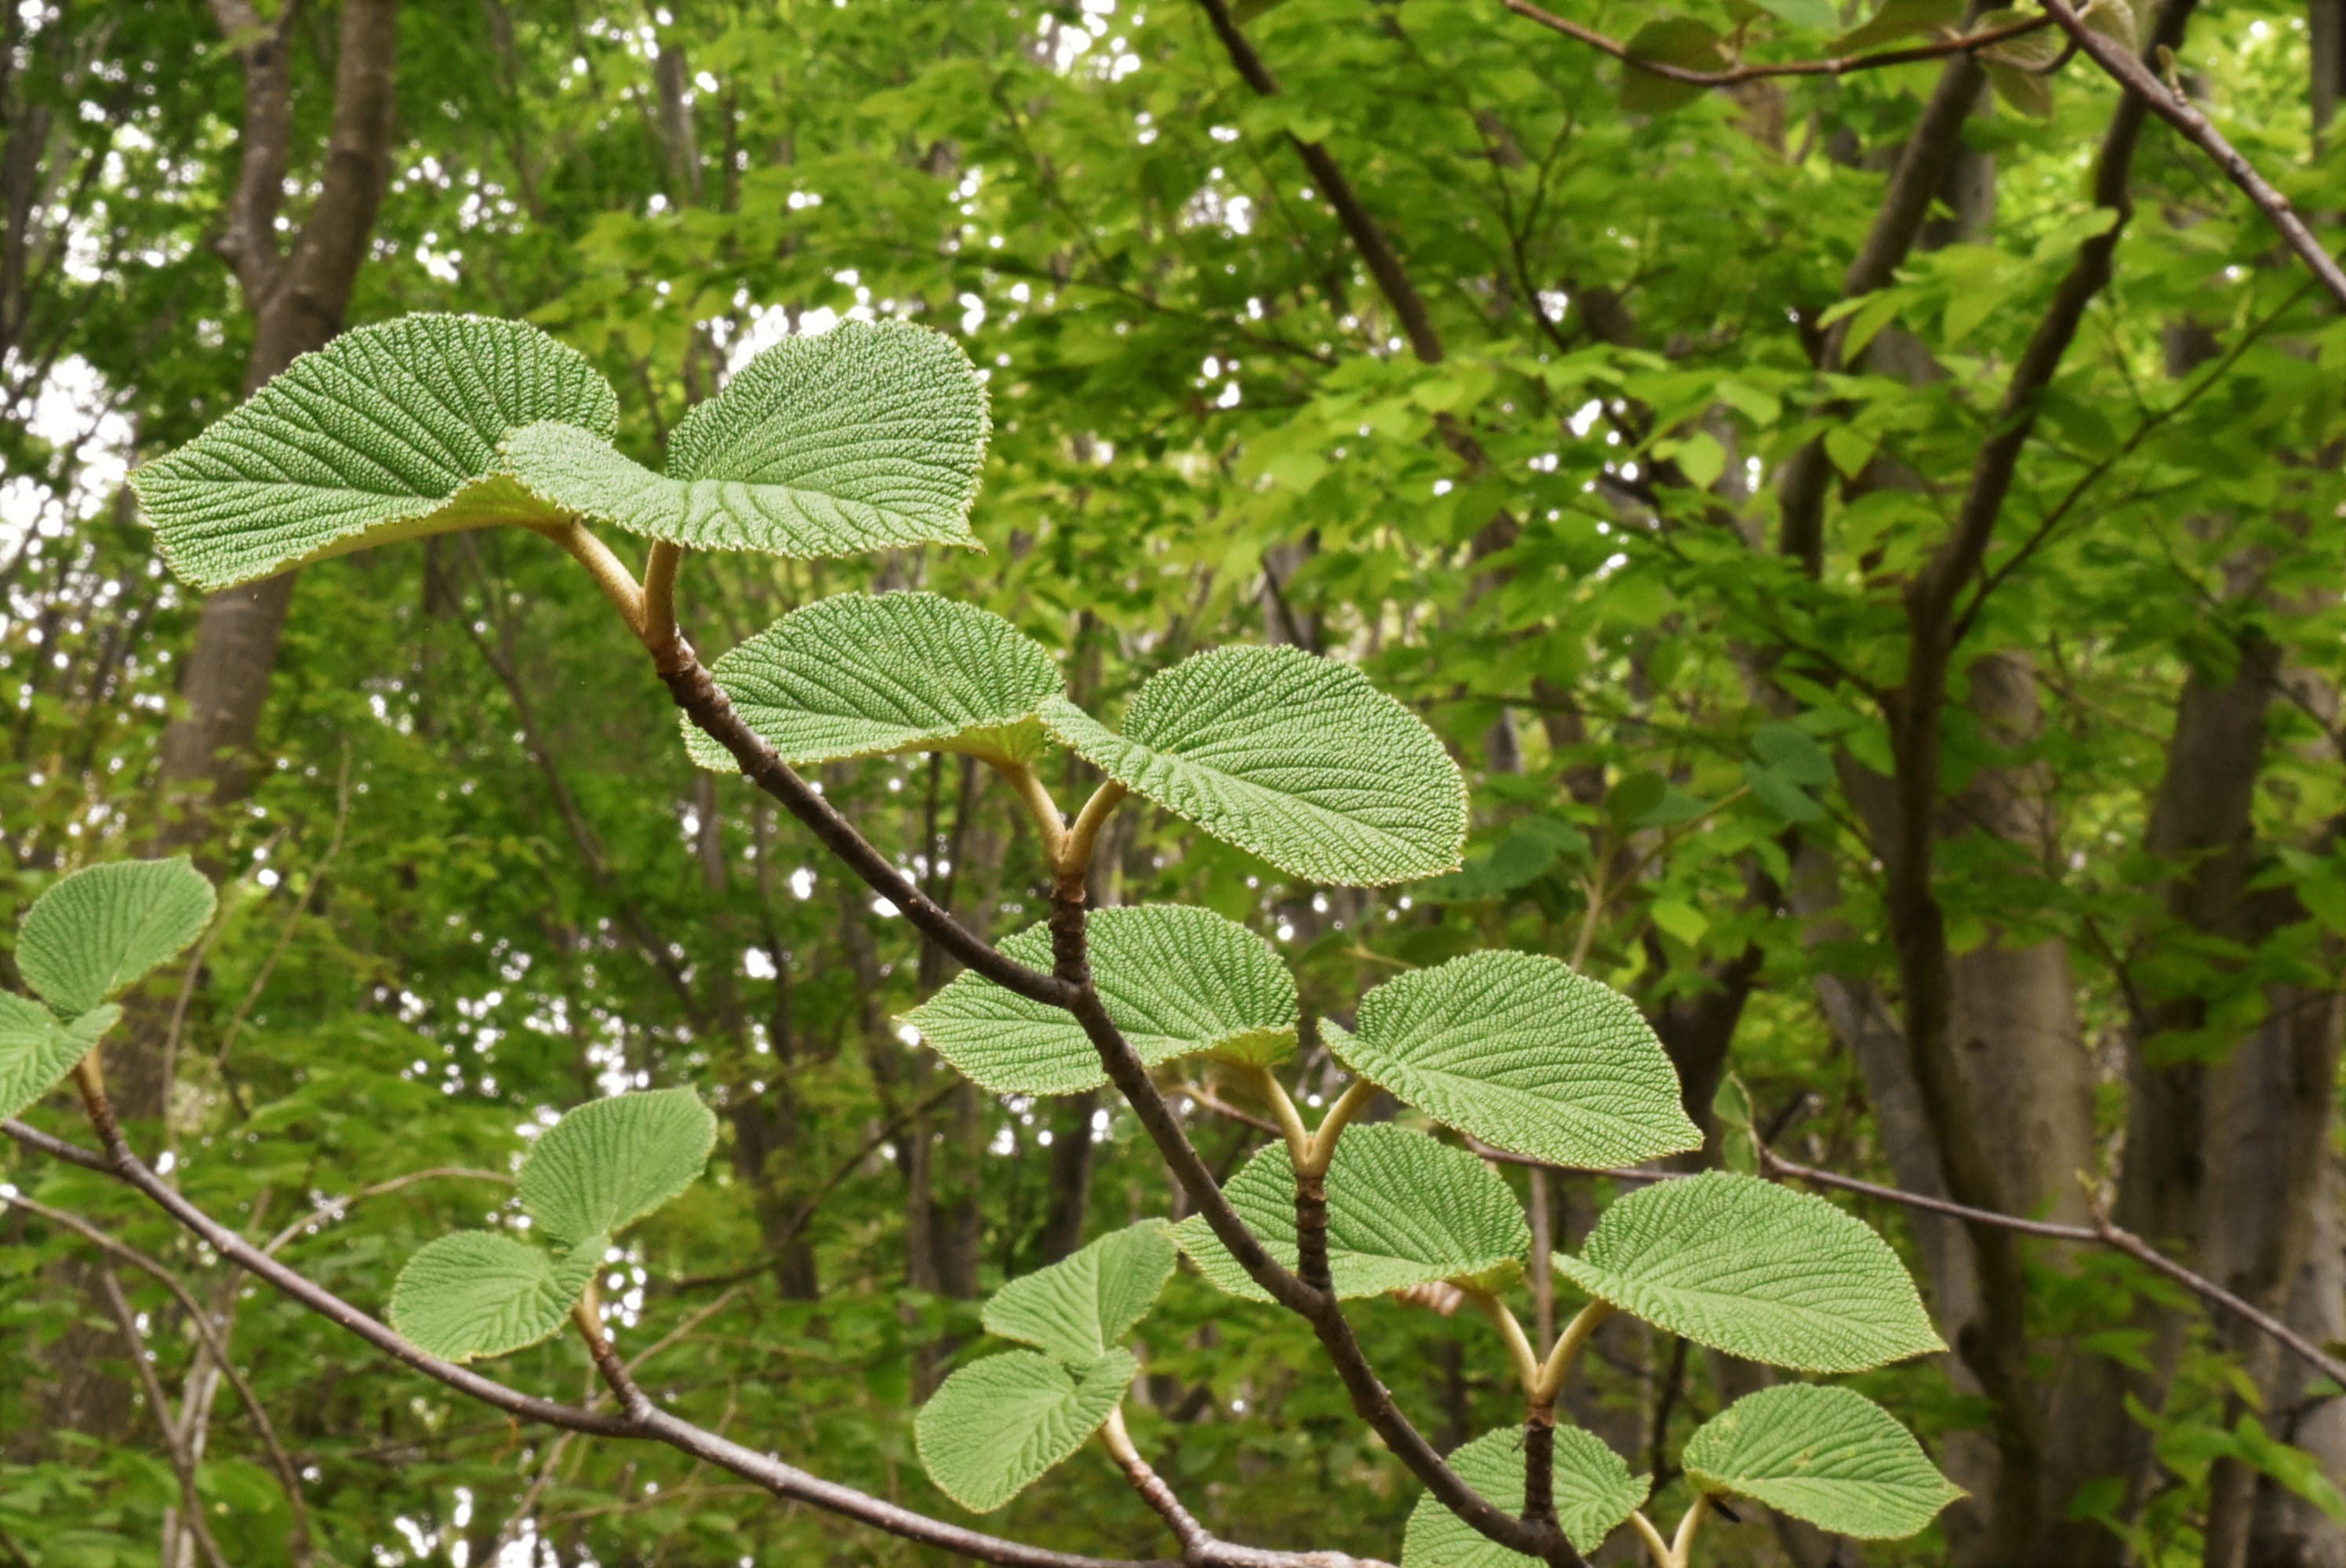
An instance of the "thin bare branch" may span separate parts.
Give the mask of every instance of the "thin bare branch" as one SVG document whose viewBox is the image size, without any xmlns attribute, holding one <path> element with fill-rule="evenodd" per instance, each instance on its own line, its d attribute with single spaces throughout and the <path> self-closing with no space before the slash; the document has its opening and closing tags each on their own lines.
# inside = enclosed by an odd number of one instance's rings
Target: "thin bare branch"
<svg viewBox="0 0 2346 1568">
<path fill-rule="evenodd" d="M 1861 72 L 1967 55 L 2033 34 L 2054 25 L 2055 17 L 2040 15 L 1927 44 L 1841 56 L 1749 64 L 1716 71 L 1705 71 L 1637 55 L 1627 45 L 1523 0 L 1501 0 L 1507 10 L 1603 52 L 1639 71 L 1689 87 L 1721 87 L 1760 79 L 1791 76 L 1840 76 Z"/>
<path fill-rule="evenodd" d="M 97 1275 L 157 1424 L 178 1486 L 184 1526 L 194 1537 L 212 1568 L 228 1568 L 206 1522 L 203 1502 L 196 1480 L 194 1463 L 182 1431 L 171 1420 L 168 1405 L 133 1311 L 111 1265 L 100 1264 Z"/>
</svg>

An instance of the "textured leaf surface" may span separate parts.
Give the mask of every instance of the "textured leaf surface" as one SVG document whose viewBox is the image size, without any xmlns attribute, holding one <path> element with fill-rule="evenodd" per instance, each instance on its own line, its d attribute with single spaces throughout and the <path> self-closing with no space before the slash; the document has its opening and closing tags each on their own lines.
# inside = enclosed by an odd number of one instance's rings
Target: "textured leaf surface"
<svg viewBox="0 0 2346 1568">
<path fill-rule="evenodd" d="M 386 324 L 353 330 L 296 361 L 248 402 L 190 443 L 130 476 L 167 563 L 178 577 L 207 592 L 267 575 L 291 565 L 396 539 L 451 529 L 558 516 L 500 474 L 499 444 L 512 430 L 540 421 L 560 421 L 605 440 L 617 429 L 617 397 L 586 357 L 526 324 L 457 315 L 412 315 Z"/>
<path fill-rule="evenodd" d="M 1686 1445 L 1681 1461 L 1690 1480 L 1704 1490 L 1746 1495 L 1828 1531 L 1862 1539 L 1894 1539 L 1918 1533 L 1948 1503 L 1965 1494 L 1938 1472 L 1913 1437 L 1889 1412 L 1852 1390 L 1827 1385 L 1785 1384 L 1749 1394 L 1699 1429 Z"/>
<path fill-rule="evenodd" d="M 538 1138 L 521 1166 L 517 1186 L 522 1205 L 553 1240 L 567 1245 L 595 1235 L 612 1235 L 666 1204 L 697 1180 L 714 1144 L 716 1118 L 692 1089 L 676 1089 L 617 1095 L 577 1107 Z"/>
<path fill-rule="evenodd" d="M 165 860 L 112 862 L 84 868 L 51 885 L 26 911 L 20 927 L 16 959 L 26 983 L 64 1017 L 77 1018 L 181 952 L 200 935 L 216 908 L 213 888 L 185 856 Z"/>
<path fill-rule="evenodd" d="M 530 491 L 552 503 L 646 535 L 705 549 L 750 550 L 798 558 L 833 556 L 923 543 L 976 545 L 967 522 L 989 430 L 984 389 L 960 347 L 942 334 L 906 323 L 846 321 L 818 336 L 786 338 L 758 356 L 716 395 L 692 409 L 669 437 L 666 476 L 638 466 L 572 421 L 522 429 L 505 445 L 505 461 Z"/>
<path fill-rule="evenodd" d="M 1076 1366 L 1087 1366 L 1102 1356 L 1148 1313 L 1175 1268 L 1178 1251 L 1164 1221 L 1148 1220 L 1103 1237 L 1061 1261 L 1009 1283 L 986 1303 L 983 1321 L 989 1332 L 1035 1346 Z"/>
<path fill-rule="evenodd" d="M 1558 1255 L 1555 1266 L 1584 1289 L 1643 1319 L 1709 1347 L 1756 1360 L 1813 1371 L 1851 1371 L 1943 1349 L 1902 1262 L 1876 1232 L 1822 1199 L 1753 1177 L 1714 1172 L 1658 1183 L 1614 1202 L 1590 1233 L 1579 1258 Z"/>
<path fill-rule="evenodd" d="M 1366 993 L 1359 1006 L 1356 1033 L 1323 1024 L 1328 1046 L 1348 1067 L 1443 1123 L 1504 1149 L 1565 1165 L 1608 1167 L 1701 1146 L 1701 1134 L 1681 1108 L 1679 1082 L 1663 1047 L 1633 1002 L 1554 958 L 1494 950 L 1400 976 Z"/>
<path fill-rule="evenodd" d="M 1554 1494 L 1558 1521 L 1575 1547 L 1590 1553 L 1647 1498 L 1650 1476 L 1632 1476 L 1621 1457 L 1596 1435 L 1577 1427 L 1560 1427 L 1555 1431 Z M 1538 1561 L 1492 1543 L 1428 1493 L 1413 1508 L 1404 1532 L 1401 1568 L 1511 1568 Z M 1519 1513 L 1525 1502 L 1524 1429 L 1503 1427 L 1457 1449 L 1449 1457 L 1449 1464 L 1476 1492 L 1510 1513 Z"/>
<path fill-rule="evenodd" d="M 1039 703 L 1062 690 L 1063 679 L 1050 654 L 1007 621 L 983 610 L 926 593 L 838 596 L 801 608 L 719 657 L 710 671 L 745 720 L 794 767 L 916 748 L 964 751 L 1003 762 L 1026 760 L 1043 750 L 1046 738 L 1035 718 Z M 695 762 L 716 771 L 738 771 L 733 756 L 686 720 L 684 737 Z"/>
<path fill-rule="evenodd" d="M 1193 906 L 1143 905 L 1104 909 L 1090 913 L 1086 926 L 1094 982 L 1110 1017 L 1149 1066 L 1205 1051 L 1243 1054 L 1263 1061 L 1292 1051 L 1299 1019 L 1293 978 L 1270 945 L 1244 927 Z M 903 1019 L 966 1077 L 993 1092 L 1064 1095 L 1106 1083 L 1096 1048 L 1066 1013 L 1024 998 L 966 971 Z M 1047 928 L 1039 923 L 1007 939 L 1001 950 L 1022 962 L 1047 970 L 1053 962 Z"/>
<path fill-rule="evenodd" d="M 119 1007 L 104 1004 L 69 1022 L 61 1021 L 37 1003 L 9 993 L 0 993 L 0 1117 L 15 1117 L 54 1088 L 120 1017 Z"/>
<path fill-rule="evenodd" d="M 414 1254 L 395 1281 L 390 1307 L 391 1324 L 405 1338 L 429 1352 L 457 1362 L 509 1353 L 546 1340 L 560 1329 L 601 1262 L 607 1241 L 598 1236 L 559 1260 L 541 1248 L 496 1232 L 460 1231 L 433 1240 Z"/>
<path fill-rule="evenodd" d="M 1150 677 L 1134 697 L 1119 735 L 1060 697 L 1045 703 L 1042 718 L 1063 741 L 1117 780 L 1194 824 L 1294 875 L 1330 883 L 1372 886 L 1434 875 L 1459 866 L 1466 825 L 1466 794 L 1459 771 L 1430 728 L 1354 667 L 1284 647 L 1224 647 L 1188 658 Z"/>
<path fill-rule="evenodd" d="M 1423 1133 L 1386 1125 L 1351 1126 L 1339 1140 L 1327 1178 L 1329 1252 L 1332 1282 L 1340 1298 L 1370 1296 L 1432 1281 L 1484 1273 L 1522 1257 L 1529 1245 L 1528 1230 L 1519 1206 L 1504 1180 L 1471 1153 L 1441 1144 Z M 1258 1152 L 1223 1190 L 1233 1207 L 1275 1259 L 1291 1270 L 1297 1263 L 1294 1171 L 1286 1146 L 1276 1143 Z M 1214 1237 L 1201 1216 L 1193 1216 L 1173 1227 L 1176 1239 L 1210 1282 L 1230 1294 L 1255 1300 L 1270 1299 Z"/>
<path fill-rule="evenodd" d="M 955 1372 L 922 1410 L 915 1425 L 916 1446 L 923 1466 L 936 1485 L 963 1506 L 981 1513 L 998 1508 L 1081 1447 L 1117 1407 L 1139 1366 L 1128 1351 L 1115 1349 L 1086 1367 L 1073 1369 L 1053 1357 L 1022 1350 L 989 1358 Z"/>
</svg>

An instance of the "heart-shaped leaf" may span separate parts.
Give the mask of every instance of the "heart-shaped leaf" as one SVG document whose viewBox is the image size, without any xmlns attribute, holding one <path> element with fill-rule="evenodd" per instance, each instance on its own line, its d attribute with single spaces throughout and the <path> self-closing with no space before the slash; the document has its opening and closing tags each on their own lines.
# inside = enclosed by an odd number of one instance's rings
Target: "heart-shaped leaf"
<svg viewBox="0 0 2346 1568">
<path fill-rule="evenodd" d="M 1187 659 L 1150 677 L 1135 695 L 1117 734 L 1060 697 L 1043 704 L 1042 719 L 1060 739 L 1119 782 L 1210 833 L 1293 875 L 1335 884 L 1372 886 L 1431 876 L 1459 866 L 1466 824 L 1466 796 L 1460 772 L 1431 729 L 1353 667 L 1282 647 L 1224 647 Z"/>
<path fill-rule="evenodd" d="M 1702 1135 L 1682 1110 L 1678 1080 L 1661 1044 L 1630 999 L 1555 958 L 1493 950 L 1402 975 L 1366 993 L 1359 1006 L 1356 1033 L 1323 1024 L 1323 1038 L 1345 1065 L 1441 1122 L 1501 1148 L 1564 1165 L 1603 1167 L 1699 1147 Z"/>
<path fill-rule="evenodd" d="M 1878 1404 L 1848 1388 L 1788 1383 L 1749 1393 L 1698 1430 L 1683 1450 L 1681 1461 L 1690 1481 L 1704 1491 L 1745 1495 L 1835 1533 L 1863 1539 L 1896 1539 L 1918 1533 L 1944 1506 L 1966 1494 L 1939 1473 L 1911 1433 Z"/>
<path fill-rule="evenodd" d="M 1651 1476 L 1631 1474 L 1623 1459 L 1594 1433 L 1569 1425 L 1554 1431 L 1553 1496 L 1559 1524 L 1576 1549 L 1589 1554 L 1645 1501 L 1650 1489 Z M 1401 1568 L 1512 1568 L 1538 1562 L 1491 1542 L 1429 1494 L 1421 1497 L 1411 1514 L 1404 1533 Z M 1510 1513 L 1520 1512 L 1525 1498 L 1525 1428 L 1517 1425 L 1489 1432 L 1449 1454 L 1450 1467 L 1481 1496 Z"/>
<path fill-rule="evenodd" d="M 120 1017 L 119 1007 L 107 1003 L 68 1022 L 61 1021 L 41 1005 L 14 994 L 0 993 L 0 1117 L 14 1117 L 46 1095 L 88 1053 Z"/>
<path fill-rule="evenodd" d="M 1104 1237 L 1061 1261 L 1008 1283 L 986 1303 L 982 1321 L 991 1333 L 1033 1345 L 1075 1366 L 1090 1366 L 1148 1313 L 1175 1268 L 1178 1252 L 1166 1223 L 1150 1219 Z"/>
<path fill-rule="evenodd" d="M 540 421 L 560 421 L 605 440 L 617 429 L 617 396 L 586 358 L 527 324 L 468 316 L 421 314 L 342 333 L 321 351 L 301 356 L 249 401 L 182 447 L 130 475 L 167 565 L 181 580 L 208 592 L 380 543 L 461 528 L 566 518 L 502 474 L 498 448 L 510 431 Z"/>
<path fill-rule="evenodd" d="M 1064 682 L 1052 655 L 1001 616 L 930 594 L 901 592 L 833 596 L 799 609 L 719 658 L 710 670 L 745 721 L 794 767 L 913 748 L 957 751 L 1004 763 L 1027 760 L 1045 749 L 1046 737 L 1035 716 L 1041 701 L 1060 692 Z M 685 719 L 684 737 L 695 762 L 716 771 L 739 770 L 731 754 Z"/>
<path fill-rule="evenodd" d="M 22 918 L 16 957 L 22 977 L 61 1017 L 78 1018 L 184 950 L 203 932 L 216 906 L 213 888 L 186 857 L 164 860 L 113 862 L 88 867 L 63 878 L 36 899 Z"/>
<path fill-rule="evenodd" d="M 1352 1125 L 1340 1138 L 1325 1179 L 1328 1205 L 1328 1247 L 1332 1285 L 1341 1298 L 1372 1296 L 1433 1281 L 1481 1275 L 1522 1258 L 1529 1246 L 1529 1233 L 1521 1209 L 1505 1182 L 1473 1154 L 1444 1145 L 1421 1132 L 1387 1125 Z M 1225 1196 L 1272 1257 L 1291 1270 L 1296 1266 L 1295 1176 L 1286 1145 L 1275 1143 L 1257 1152 L 1224 1189 Z M 1254 1300 L 1270 1299 L 1223 1247 L 1199 1215 L 1176 1225 L 1174 1237 L 1209 1281 L 1229 1294 Z"/>
<path fill-rule="evenodd" d="M 1103 909 L 1088 915 L 1086 928 L 1093 980 L 1109 1015 L 1148 1065 L 1206 1052 L 1254 1062 L 1276 1061 L 1294 1049 L 1299 1017 L 1293 978 L 1268 943 L 1236 922 L 1193 906 L 1145 905 Z M 998 1094 L 1076 1094 L 1107 1081 L 1096 1048 L 1066 1012 L 1018 996 L 972 972 L 964 972 L 903 1019 L 969 1080 Z M 1047 927 L 1039 923 L 1005 941 L 1001 951 L 1022 962 L 1047 970 L 1053 956 Z"/>
<path fill-rule="evenodd" d="M 715 1141 L 715 1117 L 692 1089 L 680 1088 L 617 1095 L 579 1106 L 538 1137 L 522 1164 L 516 1186 L 523 1207 L 552 1240 L 567 1246 L 595 1236 L 611 1236 L 665 1205 L 698 1179 Z"/>
<path fill-rule="evenodd" d="M 1747 1176 L 1713 1172 L 1656 1184 L 1614 1202 L 1589 1234 L 1579 1257 L 1557 1255 L 1555 1268 L 1584 1289 L 1645 1320 L 1707 1346 L 1755 1360 L 1813 1371 L 1852 1371 L 1943 1349 L 1905 1268 L 1891 1247 L 1871 1227 L 1821 1198 Z"/>
<path fill-rule="evenodd" d="M 915 1423 L 916 1447 L 923 1467 L 937 1486 L 963 1506 L 979 1513 L 999 1508 L 1081 1447 L 1119 1405 L 1139 1366 L 1128 1350 L 1110 1350 L 1087 1366 L 1072 1369 L 1055 1357 L 1022 1350 L 987 1358 L 954 1373 L 923 1409 Z"/>
<path fill-rule="evenodd" d="M 434 1239 L 413 1256 L 395 1281 L 388 1315 L 394 1329 L 419 1348 L 454 1362 L 505 1354 L 542 1342 L 559 1329 L 601 1263 L 608 1240 L 591 1237 L 559 1260 L 541 1248 L 493 1231 L 460 1231 Z"/>
<path fill-rule="evenodd" d="M 821 335 L 785 338 L 742 368 L 719 393 L 694 408 L 670 434 L 665 476 L 633 463 L 575 420 L 519 429 L 505 445 L 505 462 L 530 491 L 546 501 L 645 535 L 703 549 L 747 550 L 795 558 L 834 556 L 926 543 L 977 546 L 967 522 L 989 430 L 984 388 L 960 347 L 940 333 L 902 321 L 848 321 Z"/>
</svg>

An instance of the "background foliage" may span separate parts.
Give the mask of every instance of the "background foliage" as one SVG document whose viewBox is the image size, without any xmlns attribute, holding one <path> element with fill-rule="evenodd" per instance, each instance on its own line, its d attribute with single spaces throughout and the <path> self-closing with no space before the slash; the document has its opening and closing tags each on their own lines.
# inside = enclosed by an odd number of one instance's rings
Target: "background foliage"
<svg viewBox="0 0 2346 1568">
<path fill-rule="evenodd" d="M 2077 1217 L 2080 1172 L 2116 1194 L 2121 1216 L 2321 1341 L 2346 1340 L 2337 1084 L 2341 327 L 2272 250 L 2270 231 L 2195 156 L 2154 127 L 2111 280 L 2036 402 L 2037 421 L 1976 572 L 1923 783 L 1902 759 L 1910 584 L 1958 526 L 1998 400 L 2062 280 L 2111 227 L 2086 183 L 2116 93 L 2082 66 L 2051 77 L 2049 113 L 1982 102 L 1963 120 L 1956 173 L 1889 286 L 1841 302 L 1939 63 L 1624 106 L 1621 67 L 1481 0 L 1289 0 L 1235 8 L 1280 92 L 1235 68 L 1208 10 L 1183 0 L 409 6 L 400 16 L 390 179 L 345 315 L 352 325 L 423 308 L 525 316 L 586 353 L 622 392 L 621 443 L 654 460 L 667 431 L 755 347 L 849 314 L 904 316 L 956 333 L 990 379 L 994 434 L 974 524 L 987 553 L 909 552 L 864 565 L 695 563 L 684 616 L 712 657 L 800 603 L 869 581 L 984 605 L 1067 659 L 1085 702 L 1109 710 L 1149 671 L 1219 642 L 1290 642 L 1357 660 L 1434 725 L 1469 770 L 1477 813 L 1466 867 L 1373 894 L 1317 892 L 1132 805 L 1119 816 L 1095 898 L 1178 899 L 1242 920 L 1279 942 L 1308 1012 L 1350 1023 L 1358 994 L 1400 970 L 1500 943 L 1573 959 L 1636 996 L 1677 1056 L 1691 1113 L 1731 1064 L 1790 1153 L 1854 1176 L 1946 1191 L 1908 1052 L 1917 941 L 1898 908 L 1901 828 L 1921 812 L 1965 1093 L 1997 1207 Z M 163 1 L 34 2 L 11 10 L 0 101 L 0 830 L 12 909 L 66 871 L 180 833 L 229 881 L 204 943 L 147 999 L 140 1048 L 174 1063 L 151 1144 L 187 1191 L 352 1299 L 379 1305 L 421 1239 L 510 1203 L 521 1131 L 622 1085 L 697 1085 L 720 1110 L 713 1176 L 631 1238 L 606 1296 L 624 1303 L 650 1389 L 675 1407 L 821 1472 L 939 1512 L 912 1451 L 912 1412 L 978 1333 L 976 1298 L 1091 1236 L 1156 1214 L 1179 1217 L 1155 1156 L 1091 1095 L 1053 1102 L 984 1094 L 904 1042 L 894 1019 L 950 976 L 740 780 L 696 771 L 668 703 L 595 590 L 542 540 L 483 531 L 328 562 L 301 573 L 242 793 L 189 825 L 156 782 L 198 604 L 167 579 L 118 485 L 126 463 L 182 442 L 240 399 L 257 319 L 215 252 L 238 189 L 244 75 L 213 15 Z M 2346 1563 L 2346 1399 L 2105 1255 L 2031 1251 L 2022 1322 L 1996 1319 L 1962 1233 L 1868 1208 L 1917 1265 L 1948 1341 L 2004 1334 L 2040 1401 L 2044 1496 L 2014 1525 L 2012 1413 L 1958 1356 L 1859 1379 L 1980 1497 L 1872 1562 Z M 808 1512 L 766 1506 L 674 1455 L 515 1429 L 362 1353 L 94 1177 L 12 1153 L 0 1178 L 166 1259 L 231 1328 L 301 1477 L 317 1562 L 912 1563 L 922 1554 Z M 1395 1553 L 1416 1493 L 1352 1419 L 1307 1330 L 1181 1276 L 1141 1335 L 1149 1352 L 1137 1438 L 1210 1525 L 1242 1540 Z M 72 1232 L 13 1207 L 0 1218 L 0 1558 L 77 1568 L 153 1562 L 178 1496 Z M 2346 210 L 2346 169 L 2316 133 L 2339 79 L 2336 1 L 2222 0 L 2191 16 L 2184 68 L 2229 129 L 2309 214 Z M 999 934 L 1039 914 L 1044 865 L 1012 800 L 958 759 L 831 769 L 823 782 L 971 923 Z M 175 1302 L 127 1275 L 167 1388 L 207 1412 L 200 1481 L 230 1561 L 295 1556 L 291 1512 L 249 1418 L 211 1376 Z M 1685 1491 L 1676 1444 L 1763 1374 L 1630 1324 L 1609 1328 L 1581 1420 Z M 1357 1304 L 1363 1340 L 1403 1401 L 1447 1446 L 1511 1415 L 1511 1381 L 1486 1329 L 1418 1304 Z M 1016 1502 L 996 1528 L 1072 1550 L 1158 1551 L 1155 1522 L 1103 1455 L 1090 1452 Z M 326 178 L 338 13 L 286 13 L 291 214 Z M 1745 31 L 1760 56 L 1820 55 L 1851 14 L 1615 0 L 1591 24 L 1624 39 L 1669 13 Z M 1723 1563 L 1852 1563 L 1859 1550 L 1754 1516 L 1707 1551 Z M 1805 447 L 1830 465 L 1813 568 L 1777 546 L 1781 481 Z M 1508 1176 L 1535 1226 L 1576 1243 L 1601 1187 Z M 1333 159 L 1405 273 L 1398 294 L 1297 146 Z M 1194 1135 L 1234 1171 L 1262 1136 L 1200 1081 Z M 590 1387 L 574 1346 L 524 1352 L 512 1377 L 548 1393 Z"/>
</svg>

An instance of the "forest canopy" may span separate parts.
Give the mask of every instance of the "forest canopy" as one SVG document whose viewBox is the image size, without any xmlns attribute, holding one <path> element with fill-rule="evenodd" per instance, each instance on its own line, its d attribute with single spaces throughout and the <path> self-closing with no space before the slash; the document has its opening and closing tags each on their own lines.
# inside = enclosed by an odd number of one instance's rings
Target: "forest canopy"
<svg viewBox="0 0 2346 1568">
<path fill-rule="evenodd" d="M 26 0 L 0 17 L 0 1565 L 1029 1563 L 2346 1568 L 2346 920 L 2345 398 L 2341 0 L 2047 0 L 1992 11 L 1943 0 L 780 0 L 612 8 L 585 0 Z"/>
</svg>

